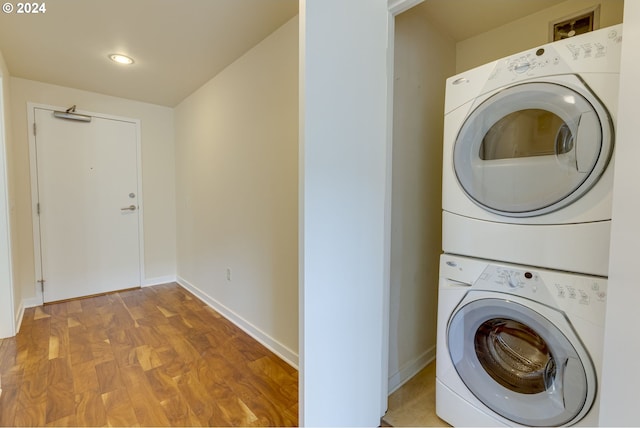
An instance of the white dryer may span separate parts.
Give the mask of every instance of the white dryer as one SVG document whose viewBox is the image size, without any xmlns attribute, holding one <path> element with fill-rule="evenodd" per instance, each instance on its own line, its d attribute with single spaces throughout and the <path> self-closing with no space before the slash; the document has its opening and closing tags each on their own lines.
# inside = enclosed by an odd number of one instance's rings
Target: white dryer
<svg viewBox="0 0 640 428">
<path fill-rule="evenodd" d="M 441 255 L 437 336 L 436 411 L 440 417 L 454 426 L 559 426 L 563 425 L 598 426 L 599 402 L 598 384 L 601 371 L 607 280 L 600 277 L 566 273 L 445 254 Z"/>
<path fill-rule="evenodd" d="M 618 25 L 552 43 L 496 61 L 449 78 L 446 85 L 443 163 L 443 252 L 584 273 L 607 276 L 611 210 L 612 172 L 622 27 Z"/>
</svg>

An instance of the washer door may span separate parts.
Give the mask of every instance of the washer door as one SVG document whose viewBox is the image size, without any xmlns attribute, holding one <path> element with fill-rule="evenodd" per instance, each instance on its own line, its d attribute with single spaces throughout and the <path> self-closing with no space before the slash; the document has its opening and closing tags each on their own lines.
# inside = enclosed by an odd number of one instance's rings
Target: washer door
<svg viewBox="0 0 640 428">
<path fill-rule="evenodd" d="M 611 119 L 606 109 L 577 76 L 568 75 L 555 77 L 555 81 L 531 81 L 506 88 L 485 99 L 466 119 L 457 137 L 453 155 L 454 167 L 459 183 L 470 198 L 486 210 L 502 215 L 516 217 L 531 217 L 554 211 L 573 202 L 592 187 L 607 167 L 613 148 L 613 129 Z"/>
<path fill-rule="evenodd" d="M 590 381 L 595 382 L 595 372 L 592 362 L 567 323 L 564 333 L 559 326 L 529 307 L 509 299 L 486 298 L 478 300 L 472 300 L 457 309 L 449 322 L 447 334 L 448 346 L 452 361 L 460 377 L 468 388 L 480 401 L 497 414 L 517 424 L 528 426 L 558 426 L 577 422 L 589 411 L 595 396 L 595 385 L 589 385 Z M 569 328 L 574 344 L 565 334 Z M 579 353 L 574 346 L 581 348 Z"/>
</svg>

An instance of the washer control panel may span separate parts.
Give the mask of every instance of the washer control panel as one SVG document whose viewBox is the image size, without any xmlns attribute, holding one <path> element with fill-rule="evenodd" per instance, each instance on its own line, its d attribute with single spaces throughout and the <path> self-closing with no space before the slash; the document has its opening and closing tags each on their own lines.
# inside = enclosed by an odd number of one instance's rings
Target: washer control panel
<svg viewBox="0 0 640 428">
<path fill-rule="evenodd" d="M 490 264 L 484 270 L 478 278 L 472 285 L 472 289 L 479 290 L 494 291 L 523 297 L 565 310 L 573 313 L 592 310 L 596 308 L 604 309 L 607 293 L 607 279 L 598 277 L 543 270 L 529 270 L 516 267 Z"/>
<path fill-rule="evenodd" d="M 534 296 L 539 291 L 540 287 L 544 285 L 539 275 L 534 271 L 524 270 L 497 265 L 489 265 L 482 273 L 473 285 L 474 287 L 494 291 L 508 292 L 510 294 Z"/>
</svg>

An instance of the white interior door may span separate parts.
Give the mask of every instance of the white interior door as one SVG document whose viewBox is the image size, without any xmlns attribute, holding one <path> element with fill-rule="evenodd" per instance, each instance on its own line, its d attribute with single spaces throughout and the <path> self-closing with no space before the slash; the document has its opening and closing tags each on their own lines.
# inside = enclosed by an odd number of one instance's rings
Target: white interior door
<svg viewBox="0 0 640 428">
<path fill-rule="evenodd" d="M 140 286 L 141 278 L 139 194 L 138 171 L 138 122 L 93 117 L 87 122 L 57 118 L 51 109 L 34 108 L 35 134 L 41 267 L 44 301 L 49 302 Z"/>
</svg>

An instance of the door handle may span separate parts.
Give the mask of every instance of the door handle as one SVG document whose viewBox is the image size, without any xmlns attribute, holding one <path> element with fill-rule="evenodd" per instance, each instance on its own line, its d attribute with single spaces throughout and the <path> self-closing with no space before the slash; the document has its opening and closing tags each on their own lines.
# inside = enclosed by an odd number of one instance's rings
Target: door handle
<svg viewBox="0 0 640 428">
<path fill-rule="evenodd" d="M 121 211 L 134 211 L 136 210 L 136 206 L 134 205 L 130 205 L 130 206 L 122 208 L 121 207 Z"/>
</svg>

